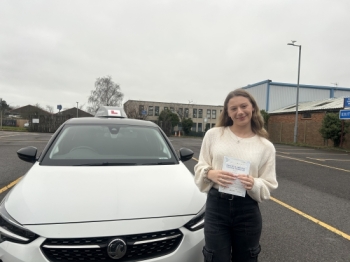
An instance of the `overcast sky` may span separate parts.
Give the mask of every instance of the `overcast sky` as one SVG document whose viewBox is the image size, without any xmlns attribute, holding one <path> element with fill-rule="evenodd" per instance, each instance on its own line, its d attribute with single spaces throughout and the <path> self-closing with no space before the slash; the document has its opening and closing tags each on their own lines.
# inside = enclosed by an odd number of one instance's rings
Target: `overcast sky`
<svg viewBox="0 0 350 262">
<path fill-rule="evenodd" d="M 88 105 L 87 101 L 97 78 L 110 75 L 115 83 L 119 84 L 124 95 L 123 103 L 129 100 L 139 100 L 222 105 L 228 91 L 268 79 L 276 82 L 297 83 L 298 48 L 286 44 L 292 40 L 302 45 L 300 83 L 313 85 L 350 87 L 350 0 L 247 0 L 241 1 L 227 0 L 115 0 L 111 1 L 41 0 L 22 1 L 14 0 L 1 0 L 0 8 L 0 97 L 13 107 L 39 103 L 43 107 L 49 105 L 56 108 L 59 103 L 65 108 L 75 107 L 76 103 Z"/>
</svg>

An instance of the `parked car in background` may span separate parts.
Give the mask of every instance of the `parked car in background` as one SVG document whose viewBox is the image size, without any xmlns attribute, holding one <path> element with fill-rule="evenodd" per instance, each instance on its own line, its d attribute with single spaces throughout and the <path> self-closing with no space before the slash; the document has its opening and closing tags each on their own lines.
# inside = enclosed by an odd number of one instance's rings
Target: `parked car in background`
<svg viewBox="0 0 350 262">
<path fill-rule="evenodd" d="M 0 262 L 22 262 L 26 261 L 45 262 L 94 261 L 140 261 L 195 262 L 203 261 L 201 250 L 204 245 L 203 228 L 206 196 L 198 190 L 193 181 L 193 176 L 182 162 L 192 158 L 193 151 L 183 148 L 176 152 L 167 137 L 157 125 L 149 121 L 127 119 L 121 109 L 113 109 L 105 108 L 97 117 L 75 118 L 68 120 L 56 131 L 38 158 L 36 147 L 21 148 L 17 153 L 20 159 L 34 163 L 32 167 L 16 186 L 5 196 L 0 206 Z"/>
</svg>

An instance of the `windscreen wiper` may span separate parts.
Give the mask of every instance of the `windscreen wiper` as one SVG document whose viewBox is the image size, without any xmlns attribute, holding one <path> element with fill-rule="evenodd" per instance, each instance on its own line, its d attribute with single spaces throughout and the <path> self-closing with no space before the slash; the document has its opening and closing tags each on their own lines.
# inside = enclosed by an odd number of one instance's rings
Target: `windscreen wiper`
<svg viewBox="0 0 350 262">
<path fill-rule="evenodd" d="M 127 166 L 138 165 L 135 163 L 121 163 L 105 162 L 101 162 L 97 163 L 91 163 L 77 164 L 72 166 Z"/>
<path fill-rule="evenodd" d="M 177 163 L 173 162 L 167 161 L 169 162 L 154 162 L 141 164 L 144 165 L 173 165 Z"/>
</svg>

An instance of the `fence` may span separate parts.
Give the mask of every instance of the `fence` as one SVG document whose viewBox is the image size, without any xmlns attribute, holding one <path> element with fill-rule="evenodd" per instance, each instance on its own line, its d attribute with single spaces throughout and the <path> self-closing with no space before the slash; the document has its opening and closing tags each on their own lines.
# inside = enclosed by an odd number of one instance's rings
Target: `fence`
<svg viewBox="0 0 350 262">
<path fill-rule="evenodd" d="M 29 116 L 29 126 L 28 130 L 33 132 L 37 132 L 54 133 L 64 122 L 73 117 L 72 115 L 42 115 L 38 116 Z M 38 119 L 40 123 L 33 123 L 33 119 Z"/>
<path fill-rule="evenodd" d="M 17 126 L 17 120 L 15 119 L 2 119 L 2 126 L 9 126 L 13 127 Z"/>
</svg>

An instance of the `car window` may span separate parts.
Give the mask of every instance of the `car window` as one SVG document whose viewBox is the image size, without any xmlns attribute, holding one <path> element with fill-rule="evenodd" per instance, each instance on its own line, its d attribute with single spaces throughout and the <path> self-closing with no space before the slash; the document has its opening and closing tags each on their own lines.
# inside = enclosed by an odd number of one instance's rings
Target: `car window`
<svg viewBox="0 0 350 262">
<path fill-rule="evenodd" d="M 47 152 L 41 163 L 43 165 L 131 165 L 177 164 L 177 160 L 168 144 L 161 133 L 158 128 L 138 126 L 116 125 L 108 125 L 103 126 L 99 125 L 67 125 L 60 133 L 53 144 Z"/>
</svg>

